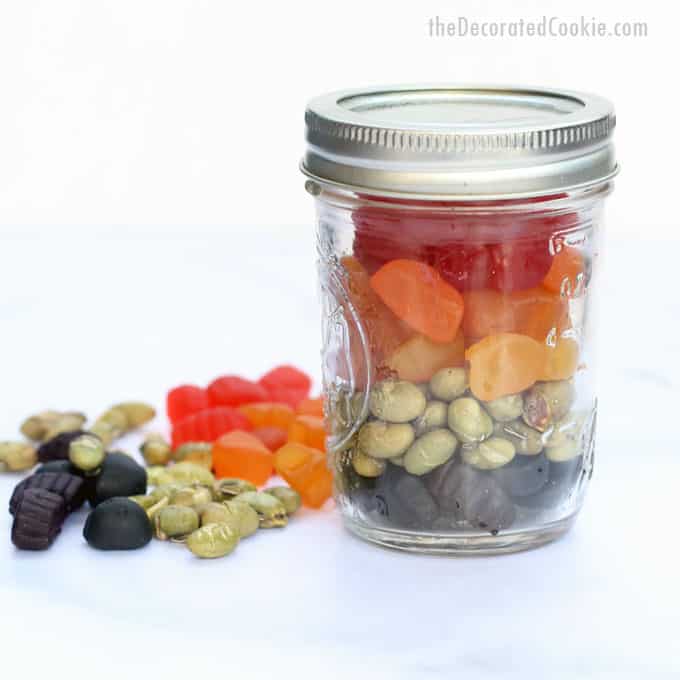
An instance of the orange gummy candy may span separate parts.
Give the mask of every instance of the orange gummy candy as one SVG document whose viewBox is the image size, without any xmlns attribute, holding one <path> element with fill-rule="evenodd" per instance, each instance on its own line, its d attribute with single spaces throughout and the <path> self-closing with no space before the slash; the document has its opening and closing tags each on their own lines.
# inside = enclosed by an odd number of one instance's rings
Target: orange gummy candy
<svg viewBox="0 0 680 680">
<path fill-rule="evenodd" d="M 485 289 L 464 292 L 464 306 L 463 329 L 465 337 L 482 338 L 488 335 L 504 332 L 515 332 L 518 323 L 515 317 L 516 311 L 510 300 L 510 296 L 495 290 Z"/>
<path fill-rule="evenodd" d="M 435 269 L 424 263 L 415 260 L 399 259 L 390 261 L 381 267 L 370 279 L 371 286 L 388 308 L 399 318 L 416 331 L 426 336 L 434 342 L 445 343 L 455 340 L 463 315 L 463 297 L 455 288 L 443 279 Z"/>
<path fill-rule="evenodd" d="M 577 341 L 571 338 L 560 338 L 554 347 L 546 347 L 546 359 L 543 371 L 539 379 L 544 381 L 565 380 L 573 376 L 578 366 L 579 354 L 579 346 Z"/>
<path fill-rule="evenodd" d="M 413 335 L 413 331 L 393 314 L 372 288 L 370 276 L 357 259 L 351 256 L 345 256 L 340 260 L 347 274 L 347 290 L 348 296 L 366 332 L 368 343 L 375 360 L 379 363 L 384 357 L 405 340 Z"/>
<path fill-rule="evenodd" d="M 545 342 L 551 332 L 561 332 L 568 324 L 568 308 L 567 301 L 541 287 L 508 293 L 503 293 L 493 290 L 480 290 L 470 291 L 464 294 L 465 307 L 463 321 L 463 328 L 466 338 L 482 338 L 487 336 L 506 332 L 527 335 L 540 342 Z"/>
<path fill-rule="evenodd" d="M 239 430 L 235 430 L 220 437 L 213 445 L 213 467 L 217 478 L 232 477 L 237 477 L 251 482 L 259 486 L 267 482 L 273 471 L 273 455 L 259 439 L 250 433 Z"/>
<path fill-rule="evenodd" d="M 295 413 L 291 406 L 281 403 L 276 403 L 266 402 L 264 403 L 257 403 L 240 406 L 238 410 L 244 414 L 253 427 L 279 427 L 286 430 L 295 417 Z"/>
<path fill-rule="evenodd" d="M 314 508 L 320 508 L 332 494 L 332 475 L 326 464 L 326 455 L 320 450 L 296 442 L 292 442 L 285 445 L 277 451 L 274 457 L 276 471 L 288 484 L 300 494 L 303 503 L 307 506 Z"/>
<path fill-rule="evenodd" d="M 438 370 L 449 367 L 459 367 L 464 365 L 464 337 L 460 330 L 453 342 L 442 344 L 433 342 L 423 335 L 417 335 L 401 345 L 388 357 L 387 362 L 388 367 L 396 372 L 400 379 L 415 382 L 422 382 L 429 381 Z"/>
<path fill-rule="evenodd" d="M 569 326 L 569 317 L 568 300 L 542 288 L 538 287 L 524 291 L 519 291 L 512 294 L 513 302 L 517 307 L 517 318 L 518 322 L 515 332 L 529 336 L 542 343 L 553 333 L 560 333 Z"/>
<path fill-rule="evenodd" d="M 554 255 L 550 269 L 543 282 L 543 287 L 552 292 L 557 293 L 564 293 L 565 297 L 570 297 L 575 292 L 585 270 L 585 265 L 584 258 L 578 248 L 568 246 L 564 246 Z"/>
<path fill-rule="evenodd" d="M 325 442 L 326 434 L 323 419 L 316 416 L 303 415 L 299 415 L 290 424 L 288 430 L 288 442 L 294 442 L 301 443 L 323 451 L 325 448 Z"/>
<path fill-rule="evenodd" d="M 277 427 L 266 426 L 262 427 L 256 428 L 251 433 L 260 440 L 271 452 L 275 451 L 282 446 L 288 441 L 288 435 L 287 430 Z"/>
<path fill-rule="evenodd" d="M 546 365 L 546 346 L 527 336 L 513 333 L 500 333 L 488 336 L 467 349 L 465 355 L 470 364 L 470 389 L 477 398 L 486 401 L 492 400 L 506 395 L 520 392 L 534 384 L 540 377 Z"/>
<path fill-rule="evenodd" d="M 296 411 L 297 415 L 309 415 L 324 418 L 323 403 L 323 397 L 318 397 L 316 398 L 308 398 L 301 401 L 298 405 Z"/>
<path fill-rule="evenodd" d="M 412 330 L 395 316 L 382 301 L 371 287 L 369 274 L 355 257 L 345 256 L 340 260 L 347 275 L 346 284 L 348 298 L 361 323 L 364 334 L 363 339 L 347 305 L 344 309 L 349 337 L 351 365 L 340 368 L 341 373 L 351 370 L 355 385 L 365 385 L 368 379 L 368 365 L 364 351 L 363 342 L 367 344 L 369 361 L 378 373 L 384 365 L 387 356 L 398 346 L 414 334 Z M 350 378 L 349 373 L 341 377 Z"/>
</svg>

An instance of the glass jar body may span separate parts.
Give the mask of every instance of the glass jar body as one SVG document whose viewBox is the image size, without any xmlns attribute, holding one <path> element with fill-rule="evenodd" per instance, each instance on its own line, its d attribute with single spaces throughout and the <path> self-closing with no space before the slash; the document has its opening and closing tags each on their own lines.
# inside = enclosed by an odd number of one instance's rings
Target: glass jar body
<svg viewBox="0 0 680 680">
<path fill-rule="evenodd" d="M 336 501 L 348 528 L 365 539 L 395 548 L 443 553 L 506 552 L 536 546 L 556 538 L 569 528 L 580 508 L 592 472 L 596 403 L 593 380 L 593 310 L 602 206 L 607 186 L 575 194 L 502 201 L 426 201 L 383 198 L 338 192 L 310 182 L 317 205 L 317 237 L 323 320 L 323 375 L 329 433 L 329 454 L 334 473 Z"/>
</svg>

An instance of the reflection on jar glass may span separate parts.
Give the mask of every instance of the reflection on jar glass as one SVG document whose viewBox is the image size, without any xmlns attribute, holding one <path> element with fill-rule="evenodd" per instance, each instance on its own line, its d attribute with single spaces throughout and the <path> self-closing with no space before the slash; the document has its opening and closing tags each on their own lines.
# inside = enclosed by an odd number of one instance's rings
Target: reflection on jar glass
<svg viewBox="0 0 680 680">
<path fill-rule="evenodd" d="M 592 469 L 596 401 L 593 382 L 593 311 L 602 208 L 617 170 L 611 140 L 614 124 L 612 106 L 601 98 L 569 92 L 442 87 L 340 92 L 311 101 L 306 115 L 308 148 L 303 164 L 309 193 L 315 197 L 318 219 L 317 239 L 323 316 L 323 376 L 336 497 L 348 529 L 372 542 L 409 550 L 450 553 L 513 551 L 542 544 L 566 532 L 579 510 Z"/>
</svg>

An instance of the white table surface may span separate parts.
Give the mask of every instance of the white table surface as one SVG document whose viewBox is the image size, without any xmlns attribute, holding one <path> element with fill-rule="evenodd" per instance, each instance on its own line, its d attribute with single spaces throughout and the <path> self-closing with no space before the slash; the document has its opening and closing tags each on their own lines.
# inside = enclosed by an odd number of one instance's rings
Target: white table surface
<svg viewBox="0 0 680 680">
<path fill-rule="evenodd" d="M 62 535 L 47 553 L 19 553 L 9 543 L 10 516 L 0 513 L 0 668 L 3 677 L 194 678 L 216 677 L 281 678 L 620 678 L 678 677 L 680 617 L 680 504 L 678 299 L 670 285 L 678 261 L 671 244 L 617 241 L 610 235 L 602 282 L 599 381 L 600 411 L 595 474 L 583 512 L 570 535 L 536 551 L 501 557 L 459 559 L 403 554 L 367 545 L 345 532 L 334 509 L 302 512 L 284 531 L 261 531 L 225 560 L 199 562 L 180 546 L 156 543 L 137 553 L 100 553 L 88 548 L 81 536 L 86 510 L 70 518 Z M 75 231 L 43 229 L 0 231 L 0 438 L 12 438 L 23 416 L 46 407 L 83 409 L 92 415 L 124 397 L 146 399 L 161 406 L 166 388 L 183 381 L 203 383 L 224 372 L 255 377 L 278 362 L 296 363 L 318 377 L 319 332 L 312 237 L 304 230 L 221 233 L 217 230 L 111 230 Z M 0 499 L 8 499 L 16 477 L 0 476 Z"/>
</svg>

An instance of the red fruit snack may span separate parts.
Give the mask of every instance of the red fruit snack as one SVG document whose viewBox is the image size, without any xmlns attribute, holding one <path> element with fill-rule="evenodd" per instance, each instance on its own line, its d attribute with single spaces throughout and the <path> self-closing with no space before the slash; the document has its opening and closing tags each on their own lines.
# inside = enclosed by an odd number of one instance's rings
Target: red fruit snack
<svg viewBox="0 0 680 680">
<path fill-rule="evenodd" d="M 222 435 L 235 429 L 250 431 L 252 426 L 247 418 L 240 412 L 234 408 L 225 406 L 211 408 L 187 417 L 175 423 L 172 432 L 172 442 L 173 448 L 188 442 L 212 442 Z"/>
<path fill-rule="evenodd" d="M 309 376 L 293 366 L 287 365 L 283 365 L 273 369 L 261 377 L 258 383 L 265 388 L 270 394 L 269 400 L 273 402 L 279 402 L 288 404 L 295 409 L 303 399 L 307 398 L 311 389 L 312 382 Z"/>
<path fill-rule="evenodd" d="M 266 388 L 260 384 L 237 376 L 227 375 L 216 379 L 207 387 L 207 393 L 211 406 L 239 406 L 245 404 L 252 403 L 265 402 L 270 400 L 269 394 Z"/>
<path fill-rule="evenodd" d="M 184 384 L 174 388 L 169 391 L 166 398 L 166 407 L 169 420 L 174 423 L 210 407 L 207 391 L 195 385 Z"/>
</svg>

